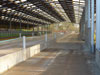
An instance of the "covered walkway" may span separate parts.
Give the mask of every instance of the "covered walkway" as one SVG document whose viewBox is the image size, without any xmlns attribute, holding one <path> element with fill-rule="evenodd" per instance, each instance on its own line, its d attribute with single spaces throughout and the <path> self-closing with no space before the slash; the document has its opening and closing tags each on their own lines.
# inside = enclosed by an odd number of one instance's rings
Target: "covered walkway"
<svg viewBox="0 0 100 75">
<path fill-rule="evenodd" d="M 100 75 L 100 0 L 0 0 L 0 74 L 3 75 Z"/>
<path fill-rule="evenodd" d="M 14 67 L 10 69 L 6 72 L 1 75 L 98 75 L 100 74 L 99 72 L 99 68 L 95 65 L 94 64 L 94 58 L 93 58 L 94 56 L 90 54 L 90 53 L 86 51 L 88 50 L 84 50 L 84 42 L 80 41 L 79 38 L 78 34 L 69 34 L 71 35 L 66 35 L 58 39 L 57 38 L 57 42 L 53 42 L 50 46 L 50 47 L 44 50 L 38 54 L 32 57 L 25 61 L 20 63 Z M 74 36 L 76 37 L 73 37 Z"/>
</svg>

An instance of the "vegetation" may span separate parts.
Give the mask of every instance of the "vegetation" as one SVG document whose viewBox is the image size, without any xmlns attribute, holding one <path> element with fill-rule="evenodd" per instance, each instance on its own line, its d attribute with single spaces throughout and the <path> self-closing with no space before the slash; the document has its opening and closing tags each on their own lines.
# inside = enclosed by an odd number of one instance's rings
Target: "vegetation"
<svg viewBox="0 0 100 75">
<path fill-rule="evenodd" d="M 56 32 L 55 31 L 57 32 L 64 31 L 64 32 L 69 31 L 78 31 L 78 28 L 75 27 L 73 23 L 72 23 L 63 22 L 59 23 L 52 25 L 51 26 L 52 31 Z"/>
<path fill-rule="evenodd" d="M 94 35 L 94 40 L 96 44 L 96 32 Z"/>
</svg>

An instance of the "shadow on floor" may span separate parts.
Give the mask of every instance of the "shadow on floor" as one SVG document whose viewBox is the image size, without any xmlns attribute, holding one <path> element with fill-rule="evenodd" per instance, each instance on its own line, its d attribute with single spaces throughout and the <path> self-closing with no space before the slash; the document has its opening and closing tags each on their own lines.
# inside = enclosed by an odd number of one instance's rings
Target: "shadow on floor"
<svg viewBox="0 0 100 75">
<path fill-rule="evenodd" d="M 85 52 L 82 46 L 85 44 L 81 42 L 80 41 L 80 44 L 78 40 L 78 44 L 77 42 L 62 42 L 64 43 L 60 42 L 61 43 L 54 42 L 50 45 L 48 45 L 48 49 L 43 50 L 43 51 L 29 59 L 17 65 L 8 71 L 1 75 L 100 75 L 99 70 L 94 64 L 95 64 L 94 60 L 94 56 L 89 53 L 88 54 L 86 50 Z M 94 68 L 96 69 L 93 69 Z"/>
</svg>

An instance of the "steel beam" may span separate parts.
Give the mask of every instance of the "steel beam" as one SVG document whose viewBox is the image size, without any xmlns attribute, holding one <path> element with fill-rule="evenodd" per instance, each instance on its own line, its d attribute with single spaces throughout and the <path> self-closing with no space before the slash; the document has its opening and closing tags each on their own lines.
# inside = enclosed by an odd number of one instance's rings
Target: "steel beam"
<svg viewBox="0 0 100 75">
<path fill-rule="evenodd" d="M 94 53 L 94 0 L 91 0 L 91 52 Z"/>
<path fill-rule="evenodd" d="M 87 10 L 88 12 L 87 5 L 88 5 L 87 0 L 85 0 L 85 41 L 87 41 L 87 26 L 88 18 L 87 15 L 88 17 Z"/>
<path fill-rule="evenodd" d="M 85 10 L 85 39 L 87 47 L 90 49 L 90 45 L 91 41 L 90 38 L 91 40 L 91 34 L 90 30 L 91 32 L 90 19 L 90 0 L 86 0 L 86 4 L 85 7 L 86 5 Z"/>
<path fill-rule="evenodd" d="M 82 40 L 84 40 L 85 32 L 85 7 L 82 14 L 82 17 L 80 21 L 80 36 Z"/>
<path fill-rule="evenodd" d="M 100 51 L 100 0 L 96 0 L 96 49 Z"/>
<path fill-rule="evenodd" d="M 65 11 L 65 12 L 68 16 L 71 21 L 71 22 L 75 23 L 76 22 L 74 12 L 73 4 L 73 0 L 68 1 L 70 0 L 58 0 L 61 5 Z"/>
<path fill-rule="evenodd" d="M 88 13 L 87 12 L 88 15 L 88 28 L 92 27 L 90 25 L 90 0 L 86 1 L 88 2 L 88 11 L 87 9 Z"/>
</svg>

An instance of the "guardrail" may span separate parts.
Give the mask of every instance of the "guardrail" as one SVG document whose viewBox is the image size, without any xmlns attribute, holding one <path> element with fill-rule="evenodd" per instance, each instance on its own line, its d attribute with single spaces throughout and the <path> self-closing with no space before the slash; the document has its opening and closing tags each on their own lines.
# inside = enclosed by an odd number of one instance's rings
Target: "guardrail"
<svg viewBox="0 0 100 75">
<path fill-rule="evenodd" d="M 32 31 L 33 32 L 29 31 L 0 31 L 0 39 L 13 38 L 15 38 L 25 36 L 35 36 L 44 34 L 48 31 L 37 31 L 39 32 L 35 31 L 34 32 Z M 50 33 L 49 30 L 48 33 Z"/>
</svg>

